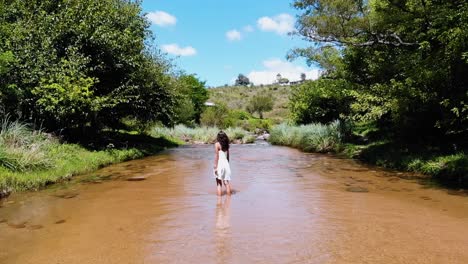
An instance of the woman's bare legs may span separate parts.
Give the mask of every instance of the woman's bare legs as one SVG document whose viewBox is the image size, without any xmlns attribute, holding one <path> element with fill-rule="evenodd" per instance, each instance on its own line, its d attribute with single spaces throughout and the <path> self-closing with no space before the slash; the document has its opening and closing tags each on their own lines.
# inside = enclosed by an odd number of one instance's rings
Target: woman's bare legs
<svg viewBox="0 0 468 264">
<path fill-rule="evenodd" d="M 217 189 L 217 194 L 218 196 L 222 196 L 222 181 L 218 179 L 216 179 Z"/>
<path fill-rule="evenodd" d="M 226 181 L 225 179 L 224 184 L 226 187 L 226 189 L 227 195 L 231 195 L 231 190 L 230 183 L 227 179 Z"/>
</svg>

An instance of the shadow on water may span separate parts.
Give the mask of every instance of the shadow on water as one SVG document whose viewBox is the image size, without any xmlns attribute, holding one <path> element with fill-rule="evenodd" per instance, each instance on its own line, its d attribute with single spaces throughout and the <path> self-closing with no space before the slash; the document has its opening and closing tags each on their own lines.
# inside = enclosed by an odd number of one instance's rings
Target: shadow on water
<svg viewBox="0 0 468 264">
<path fill-rule="evenodd" d="M 75 130 L 67 131 L 62 134 L 62 138 L 69 143 L 79 144 L 89 150 L 100 150 L 112 148 L 113 149 L 121 149 L 136 148 L 148 154 L 154 154 L 165 148 L 174 147 L 179 145 L 162 137 L 157 138 L 141 133 L 132 133 L 124 131 L 110 130 L 106 130 L 98 131 L 89 129 L 85 131 L 79 130 Z"/>
<path fill-rule="evenodd" d="M 362 149 L 357 158 L 363 162 L 373 164 L 387 168 L 395 168 L 402 171 L 407 170 L 410 166 L 419 166 L 410 164 L 424 163 L 433 160 L 439 156 L 449 156 L 453 154 L 454 150 L 448 146 L 428 147 L 395 142 L 384 142 L 378 144 L 372 145 Z M 442 161 L 444 165 L 433 165 L 441 167 L 434 170 L 430 168 L 428 172 L 434 176 L 425 176 L 410 172 L 401 174 L 400 178 L 412 180 L 417 180 L 428 188 L 445 188 L 453 190 L 458 190 L 462 189 L 461 193 L 468 191 L 468 157 L 465 155 L 461 155 Z"/>
</svg>

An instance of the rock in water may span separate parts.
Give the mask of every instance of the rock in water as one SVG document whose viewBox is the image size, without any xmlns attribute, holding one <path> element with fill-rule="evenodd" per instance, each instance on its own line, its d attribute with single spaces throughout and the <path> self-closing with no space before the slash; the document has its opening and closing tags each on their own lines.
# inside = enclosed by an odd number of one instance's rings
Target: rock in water
<svg viewBox="0 0 468 264">
<path fill-rule="evenodd" d="M 75 198 L 75 197 L 79 195 L 79 193 L 73 192 L 62 192 L 64 193 L 59 193 L 52 195 L 58 198 L 67 199 Z"/>
<path fill-rule="evenodd" d="M 28 227 L 30 228 L 28 229 L 35 230 L 41 229 L 44 227 L 41 225 L 32 225 Z"/>
<path fill-rule="evenodd" d="M 9 226 L 13 228 L 20 229 L 25 228 L 26 226 L 26 222 L 19 222 L 17 223 L 13 222 L 9 222 L 8 225 Z"/>
<path fill-rule="evenodd" d="M 346 188 L 346 191 L 351 192 L 355 192 L 366 193 L 370 191 L 366 188 L 362 187 L 350 187 Z"/>
<path fill-rule="evenodd" d="M 135 176 L 133 177 L 127 178 L 127 181 L 142 181 L 147 179 L 147 177 L 141 176 Z"/>
</svg>

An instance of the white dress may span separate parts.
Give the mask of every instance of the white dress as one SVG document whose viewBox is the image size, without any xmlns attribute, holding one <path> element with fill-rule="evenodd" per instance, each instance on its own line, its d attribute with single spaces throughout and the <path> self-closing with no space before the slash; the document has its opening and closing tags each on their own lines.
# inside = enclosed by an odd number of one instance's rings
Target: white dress
<svg viewBox="0 0 468 264">
<path fill-rule="evenodd" d="M 227 159 L 227 153 L 221 150 L 219 150 L 218 153 L 219 158 L 218 159 L 217 170 L 217 174 L 218 175 L 214 174 L 214 177 L 220 180 L 225 180 L 230 181 L 231 179 L 231 171 L 229 163 Z"/>
</svg>

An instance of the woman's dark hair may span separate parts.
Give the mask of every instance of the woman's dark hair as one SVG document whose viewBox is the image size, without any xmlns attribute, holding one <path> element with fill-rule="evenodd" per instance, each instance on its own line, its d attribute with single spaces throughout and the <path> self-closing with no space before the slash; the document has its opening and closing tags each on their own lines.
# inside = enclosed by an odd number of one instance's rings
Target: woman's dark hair
<svg viewBox="0 0 468 264">
<path fill-rule="evenodd" d="M 227 135 L 224 131 L 220 131 L 217 135 L 217 142 L 219 142 L 221 146 L 223 152 L 229 150 L 229 139 Z"/>
</svg>

